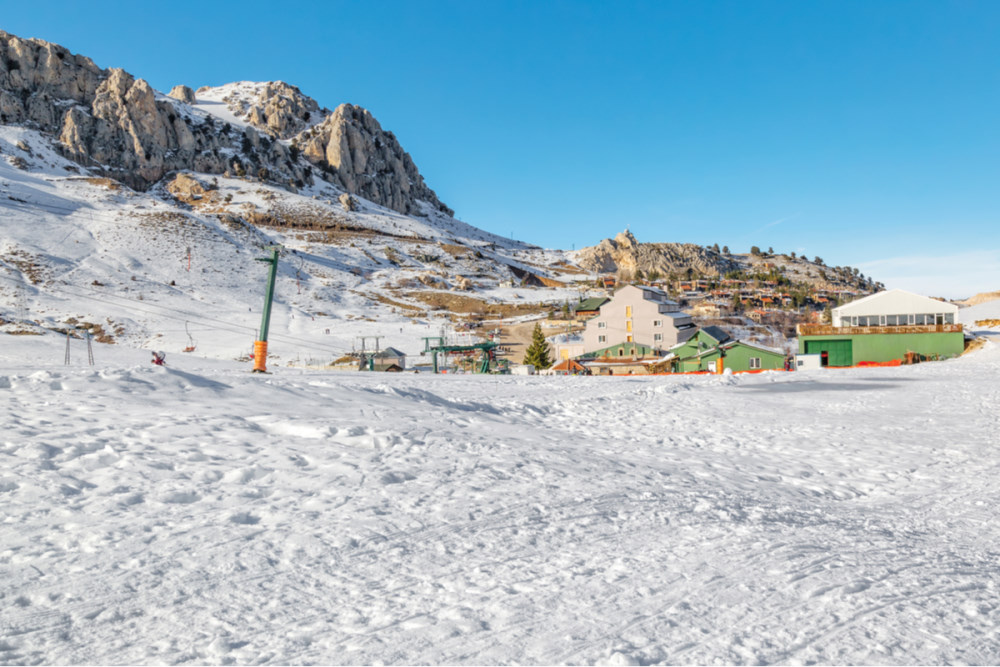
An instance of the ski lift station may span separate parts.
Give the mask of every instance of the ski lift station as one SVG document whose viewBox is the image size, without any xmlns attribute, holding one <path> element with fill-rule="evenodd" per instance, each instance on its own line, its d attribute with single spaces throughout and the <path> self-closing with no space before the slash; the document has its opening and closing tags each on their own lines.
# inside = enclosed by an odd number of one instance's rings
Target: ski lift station
<svg viewBox="0 0 1000 667">
<path fill-rule="evenodd" d="M 955 357 L 964 352 L 964 335 L 962 325 L 957 322 L 958 307 L 950 303 L 896 289 L 877 293 L 833 309 L 831 325 L 798 324 L 798 351 L 801 356 L 817 355 L 808 361 L 810 366 L 831 367 L 847 367 L 866 363 L 907 362 Z"/>
</svg>

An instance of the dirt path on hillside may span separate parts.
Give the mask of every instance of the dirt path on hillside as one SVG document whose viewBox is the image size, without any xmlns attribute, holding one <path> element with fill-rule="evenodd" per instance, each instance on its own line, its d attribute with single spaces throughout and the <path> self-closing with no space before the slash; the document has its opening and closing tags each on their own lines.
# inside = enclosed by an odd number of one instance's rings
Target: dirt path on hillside
<svg viewBox="0 0 1000 667">
<path fill-rule="evenodd" d="M 526 350 L 531 343 L 533 331 L 537 321 L 500 326 L 501 332 L 500 344 L 510 350 L 506 357 L 513 364 L 522 364 Z M 559 329 L 543 327 L 543 332 L 548 336 L 565 332 L 564 328 Z M 572 331 L 582 331 L 582 326 L 574 325 Z M 554 351 L 550 344 L 550 356 L 555 362 Z"/>
</svg>

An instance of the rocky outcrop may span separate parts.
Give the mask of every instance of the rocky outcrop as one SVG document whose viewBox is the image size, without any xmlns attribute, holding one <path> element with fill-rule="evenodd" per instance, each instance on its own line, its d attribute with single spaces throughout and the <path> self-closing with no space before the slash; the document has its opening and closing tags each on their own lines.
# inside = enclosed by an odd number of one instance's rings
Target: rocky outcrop
<svg viewBox="0 0 1000 667">
<path fill-rule="evenodd" d="M 197 103 L 196 97 L 194 92 L 190 87 L 183 85 L 177 85 L 172 88 L 168 96 L 184 103 L 192 105 Z"/>
<path fill-rule="evenodd" d="M 442 203 L 431 189 L 427 187 L 408 153 L 403 150 L 395 136 L 390 132 L 384 131 L 369 111 L 354 105 L 342 104 L 319 125 L 295 139 L 294 143 L 306 158 L 333 176 L 334 182 L 344 189 L 404 214 L 420 213 L 417 201 L 425 201 L 436 209 L 451 216 L 454 212 Z"/>
<path fill-rule="evenodd" d="M 148 83 L 119 69 L 110 69 L 96 90 L 88 107 L 75 105 L 63 113 L 57 132 L 64 154 L 86 166 L 99 168 L 103 172 L 137 189 L 145 189 L 170 172 L 187 169 L 207 173 L 234 171 L 253 174 L 263 165 L 293 178 L 300 175 L 288 161 L 288 150 L 280 144 L 270 144 L 264 155 L 252 149 L 253 139 L 243 131 L 220 124 L 208 117 L 199 122 L 190 120 L 178 112 L 171 101 L 159 99 Z M 227 158 L 227 154 L 243 152 L 243 157 Z M 251 151 L 241 151 L 249 145 Z"/>
<path fill-rule="evenodd" d="M 665 277 L 671 274 L 680 275 L 690 269 L 701 276 L 717 276 L 741 267 L 732 259 L 696 244 L 663 243 L 639 243 L 630 231 L 619 233 L 614 239 L 605 239 L 595 246 L 578 251 L 576 258 L 580 266 L 589 271 L 600 273 L 613 273 L 630 276 L 658 274 Z"/>
<path fill-rule="evenodd" d="M 288 139 L 298 134 L 307 128 L 318 123 L 329 113 L 329 109 L 321 110 L 315 100 L 303 94 L 298 87 L 279 81 L 270 82 L 241 82 L 227 85 L 218 90 L 226 91 L 222 100 L 235 116 L 247 122 L 258 130 L 278 139 Z M 203 87 L 199 92 L 211 90 Z"/>
<path fill-rule="evenodd" d="M 72 54 L 64 47 L 39 40 L 25 39 L 0 31 L 0 123 L 9 124 L 30 121 L 38 123 L 53 122 L 56 111 L 53 107 L 56 100 L 88 105 L 104 77 L 103 71 L 88 58 Z"/>
<path fill-rule="evenodd" d="M 368 111 L 352 105 L 342 105 L 331 114 L 295 87 L 282 82 L 226 85 L 227 103 L 236 115 L 245 118 L 252 127 L 236 127 L 187 106 L 197 102 L 194 93 L 187 86 L 176 86 L 169 97 L 160 96 L 145 82 L 120 69 L 101 70 L 88 58 L 72 54 L 63 47 L 34 39 L 23 39 L 0 31 L 0 124 L 24 124 L 55 136 L 65 157 L 139 190 L 148 188 L 169 173 L 182 170 L 265 179 L 294 189 L 312 183 L 317 176 L 350 193 L 405 214 L 423 214 L 423 203 L 447 215 L 454 215 L 425 184 L 413 162 L 390 131 L 386 133 Z M 294 137 L 291 148 L 280 140 Z"/>
<path fill-rule="evenodd" d="M 354 197 L 347 193 L 342 193 L 339 198 L 339 203 L 341 204 L 345 211 L 350 212 L 357 210 L 358 206 L 358 202 Z"/>
</svg>

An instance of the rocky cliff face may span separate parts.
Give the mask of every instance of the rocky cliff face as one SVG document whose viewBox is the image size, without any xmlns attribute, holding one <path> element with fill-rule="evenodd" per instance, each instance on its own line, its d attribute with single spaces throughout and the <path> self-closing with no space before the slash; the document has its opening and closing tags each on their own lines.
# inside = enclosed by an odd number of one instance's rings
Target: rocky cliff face
<svg viewBox="0 0 1000 667">
<path fill-rule="evenodd" d="M 318 126 L 294 140 L 307 159 L 325 169 L 332 170 L 337 184 L 346 190 L 404 213 L 417 213 L 416 200 L 423 200 L 451 216 L 453 211 L 440 202 L 434 192 L 426 186 L 410 156 L 403 149 L 392 133 L 384 131 L 369 111 L 354 105 L 342 104 Z"/>
<path fill-rule="evenodd" d="M 605 239 L 596 246 L 580 250 L 576 256 L 578 263 L 588 271 L 603 273 L 617 273 L 633 276 L 640 272 L 645 276 L 655 273 L 665 277 L 671 273 L 680 274 L 690 268 L 702 276 L 716 276 L 740 268 L 738 263 L 730 258 L 698 245 L 671 243 L 639 243 L 629 231 L 618 234 L 614 239 Z"/>
<path fill-rule="evenodd" d="M 251 127 L 236 127 L 193 108 L 197 96 L 186 86 L 176 86 L 168 97 L 156 93 L 147 82 L 119 69 L 100 70 L 89 58 L 72 54 L 63 47 L 34 39 L 23 39 L 0 31 L 0 124 L 25 124 L 53 136 L 66 157 L 138 189 L 146 189 L 171 172 L 183 170 L 259 178 L 290 187 L 300 187 L 317 177 L 378 204 L 406 214 L 421 212 L 420 200 L 449 215 L 453 214 L 424 183 L 412 160 L 392 134 L 383 130 L 367 110 L 344 104 L 331 114 L 293 86 L 280 82 L 249 84 L 252 94 L 234 94 L 227 102 L 231 112 Z"/>
</svg>

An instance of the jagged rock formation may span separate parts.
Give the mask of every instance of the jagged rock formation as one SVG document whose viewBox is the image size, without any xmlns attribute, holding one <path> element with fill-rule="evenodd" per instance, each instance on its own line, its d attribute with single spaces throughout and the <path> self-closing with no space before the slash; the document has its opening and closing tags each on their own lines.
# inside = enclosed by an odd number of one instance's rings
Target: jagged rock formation
<svg viewBox="0 0 1000 667">
<path fill-rule="evenodd" d="M 406 214 L 419 213 L 415 201 L 420 200 L 428 202 L 438 210 L 452 216 L 454 212 L 439 201 L 436 195 L 424 182 L 409 154 L 404 151 L 392 133 L 384 131 L 369 111 L 354 105 L 342 104 L 320 124 L 294 141 L 307 159 L 323 168 L 334 171 L 337 183 L 346 190 Z"/>
<path fill-rule="evenodd" d="M 173 87 L 168 95 L 170 97 L 187 104 L 196 104 L 196 97 L 194 92 L 190 87 L 183 85 L 178 85 Z"/>
<path fill-rule="evenodd" d="M 605 239 L 596 246 L 580 250 L 576 257 L 580 266 L 589 271 L 634 276 L 639 272 L 646 277 L 654 273 L 664 277 L 673 274 L 680 274 L 690 269 L 702 276 L 718 276 L 741 267 L 734 259 L 695 244 L 665 243 L 639 243 L 630 231 L 619 233 L 614 239 Z"/>
<path fill-rule="evenodd" d="M 339 201 L 345 211 L 350 212 L 354 211 L 358 208 L 358 203 L 355 198 L 345 192 L 339 196 Z"/>
<path fill-rule="evenodd" d="M 329 110 L 321 110 L 317 102 L 313 99 L 301 93 L 299 88 L 280 81 L 272 82 L 241 82 L 223 87 L 228 90 L 222 99 L 232 113 L 257 129 L 279 139 L 289 139 L 320 121 L 329 114 Z M 212 89 L 201 88 L 198 94 Z"/>
<path fill-rule="evenodd" d="M 342 105 L 331 114 L 294 87 L 282 82 L 250 84 L 255 96 L 234 93 L 229 103 L 236 115 L 245 118 L 251 127 L 235 127 L 190 106 L 198 102 L 188 86 L 176 86 L 169 97 L 160 96 L 145 82 L 120 69 L 101 70 L 88 58 L 72 54 L 63 47 L 35 39 L 22 39 L 0 30 L 0 124 L 23 124 L 53 136 L 65 157 L 137 189 L 147 189 L 171 172 L 186 170 L 264 179 L 292 188 L 311 184 L 317 176 L 348 192 L 405 214 L 422 214 L 421 200 L 447 215 L 454 215 L 424 183 L 412 160 L 391 133 L 384 131 L 368 111 L 352 105 Z M 291 147 L 282 141 L 291 138 Z"/>
</svg>

